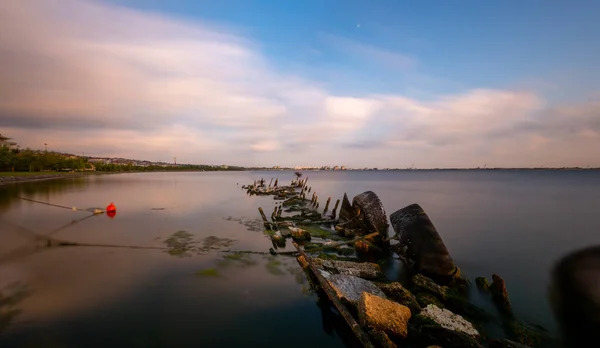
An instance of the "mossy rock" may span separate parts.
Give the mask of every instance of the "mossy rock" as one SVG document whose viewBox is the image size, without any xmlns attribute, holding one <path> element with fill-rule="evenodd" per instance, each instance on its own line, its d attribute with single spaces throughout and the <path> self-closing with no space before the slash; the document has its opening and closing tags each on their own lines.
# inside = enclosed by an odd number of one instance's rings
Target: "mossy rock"
<svg viewBox="0 0 600 348">
<path fill-rule="evenodd" d="M 435 305 L 440 308 L 445 308 L 441 301 L 434 295 L 430 293 L 424 292 L 420 292 L 416 294 L 415 295 L 416 299 L 420 306 L 423 308 L 427 307 L 427 305 L 431 304 Z"/>
<path fill-rule="evenodd" d="M 330 253 L 320 253 L 317 257 L 326 260 L 347 261 L 357 262 L 358 260 L 357 258 L 351 257 L 346 257 L 340 256 L 336 254 Z"/>
<path fill-rule="evenodd" d="M 446 296 L 442 300 L 442 301 L 446 308 L 453 312 L 473 321 L 474 320 L 479 321 L 483 320 L 485 321 L 490 319 L 490 317 L 486 311 L 470 302 L 467 297 L 455 289 L 450 289 L 446 292 Z"/>
<path fill-rule="evenodd" d="M 440 326 L 439 324 L 432 319 L 428 317 L 426 317 L 420 314 L 417 314 L 412 316 L 409 322 L 410 325 L 412 325 L 417 328 L 430 325 L 433 326 Z"/>
<path fill-rule="evenodd" d="M 488 291 L 490 286 L 488 279 L 485 277 L 477 277 L 476 279 L 475 277 L 475 282 L 478 289 L 482 291 Z"/>
<path fill-rule="evenodd" d="M 540 331 L 527 326 L 523 323 L 517 320 L 508 320 L 504 322 L 504 327 L 506 331 L 508 336 L 515 341 L 519 343 L 524 344 L 531 347 L 541 347 L 542 343 L 543 333 Z"/>
<path fill-rule="evenodd" d="M 328 238 L 332 233 L 329 231 L 322 228 L 318 225 L 312 224 L 300 224 L 302 223 L 298 224 L 298 228 L 300 228 L 306 230 L 311 236 L 312 237 L 324 239 L 324 238 Z"/>
</svg>

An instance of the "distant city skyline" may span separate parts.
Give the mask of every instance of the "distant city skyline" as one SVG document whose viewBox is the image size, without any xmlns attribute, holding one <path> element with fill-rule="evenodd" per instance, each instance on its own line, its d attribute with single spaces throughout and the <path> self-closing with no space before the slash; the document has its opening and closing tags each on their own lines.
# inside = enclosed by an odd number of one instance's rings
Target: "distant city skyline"
<svg viewBox="0 0 600 348">
<path fill-rule="evenodd" d="M 22 0 L 0 2 L 0 34 L 0 60 L 0 132 L 25 147 L 44 149 L 94 156 L 121 157 L 194 164 L 215 163 L 249 167 L 344 166 L 354 168 L 596 167 L 600 166 L 600 63 L 599 23 L 600 2 L 583 0 L 574 5 L 566 2 L 464 1 L 459 3 L 407 1 L 328 1 L 277 2 L 261 0 L 225 0 L 220 2 L 135 0 Z"/>
</svg>

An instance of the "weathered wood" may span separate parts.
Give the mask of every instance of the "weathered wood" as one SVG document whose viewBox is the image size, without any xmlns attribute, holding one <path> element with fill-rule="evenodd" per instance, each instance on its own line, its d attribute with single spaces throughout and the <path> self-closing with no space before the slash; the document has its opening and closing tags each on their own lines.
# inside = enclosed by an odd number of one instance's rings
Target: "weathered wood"
<svg viewBox="0 0 600 348">
<path fill-rule="evenodd" d="M 331 218 L 334 219 L 336 218 L 336 212 L 338 208 L 340 201 L 338 198 L 335 204 L 334 208 L 331 215 Z"/>
<path fill-rule="evenodd" d="M 270 188 L 273 182 L 273 178 L 271 178 L 270 182 L 268 187 Z"/>
<path fill-rule="evenodd" d="M 265 228 L 270 230 L 271 229 L 271 225 L 268 220 L 262 208 L 263 207 L 259 207 L 258 209 L 263 221 L 264 226 Z"/>
<path fill-rule="evenodd" d="M 291 242 L 294 246 L 307 262 L 310 269 L 318 281 L 320 286 L 325 292 L 330 300 L 344 319 L 364 347 L 375 347 L 367 333 L 362 328 L 346 308 L 337 297 L 335 292 L 329 283 L 320 273 L 309 258 L 299 246 L 296 242 Z"/>
<path fill-rule="evenodd" d="M 324 209 L 323 214 L 326 214 L 328 210 L 331 199 L 331 197 L 328 197 L 327 201 L 326 202 L 325 208 Z"/>
</svg>

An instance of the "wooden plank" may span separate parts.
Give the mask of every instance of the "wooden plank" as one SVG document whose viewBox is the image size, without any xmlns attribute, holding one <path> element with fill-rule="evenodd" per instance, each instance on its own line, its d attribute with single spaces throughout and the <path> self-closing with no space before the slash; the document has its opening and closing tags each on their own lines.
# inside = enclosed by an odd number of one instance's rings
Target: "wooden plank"
<svg viewBox="0 0 600 348">
<path fill-rule="evenodd" d="M 375 347 L 367 334 L 356 321 L 337 297 L 335 291 L 324 277 L 319 272 L 311 261 L 311 260 L 304 252 L 296 242 L 292 242 L 292 243 L 299 253 L 299 254 L 303 256 L 308 263 L 311 270 L 320 284 L 319 284 L 333 304 L 343 317 L 354 333 L 359 341 L 361 342 L 364 347 L 374 348 Z"/>
</svg>

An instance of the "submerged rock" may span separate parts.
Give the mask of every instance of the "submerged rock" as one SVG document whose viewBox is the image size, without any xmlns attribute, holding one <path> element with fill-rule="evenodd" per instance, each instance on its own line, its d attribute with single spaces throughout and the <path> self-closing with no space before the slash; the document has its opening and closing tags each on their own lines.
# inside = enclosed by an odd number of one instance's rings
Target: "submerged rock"
<svg viewBox="0 0 600 348">
<path fill-rule="evenodd" d="M 550 294 L 552 308 L 558 320 L 563 339 L 566 347 L 583 347 L 592 342 L 600 342 L 600 293 L 600 246 L 595 246 L 576 251 L 561 259 L 555 266 L 552 273 L 551 288 Z"/>
<path fill-rule="evenodd" d="M 421 291 L 428 292 L 439 297 L 440 299 L 445 298 L 447 293 L 449 289 L 447 286 L 440 286 L 434 281 L 432 279 L 420 274 L 417 274 L 412 277 L 412 285 L 417 291 Z"/>
<path fill-rule="evenodd" d="M 483 277 L 479 277 L 475 278 L 476 287 L 482 291 L 488 291 L 490 286 L 489 282 L 488 282 L 487 278 Z"/>
<path fill-rule="evenodd" d="M 429 305 L 421 311 L 420 315 L 430 319 L 434 321 L 442 327 L 452 330 L 465 333 L 475 338 L 479 337 L 479 332 L 474 328 L 473 324 L 466 320 L 461 316 L 450 311 L 433 305 Z"/>
<path fill-rule="evenodd" d="M 501 340 L 495 339 L 489 341 L 489 347 L 492 348 L 530 348 L 532 347 L 523 344 L 506 339 Z"/>
<path fill-rule="evenodd" d="M 387 334 L 400 338 L 406 338 L 408 331 L 408 322 L 411 316 L 411 312 L 409 308 L 405 306 L 366 292 L 362 292 L 358 307 L 358 311 L 359 321 L 361 325 L 370 328 L 383 331 Z"/>
<path fill-rule="evenodd" d="M 421 307 L 418 302 L 415 296 L 408 289 L 404 288 L 401 284 L 397 282 L 391 283 L 375 283 L 385 294 L 389 299 L 397 302 L 409 308 L 410 308 L 411 312 L 415 314 L 421 312 Z"/>
<path fill-rule="evenodd" d="M 415 346 L 420 347 L 430 345 L 448 348 L 484 348 L 476 339 L 469 335 L 462 332 L 447 329 L 438 325 L 425 325 L 423 326 L 409 326 L 409 338 L 411 342 L 416 342 Z"/>
<path fill-rule="evenodd" d="M 417 272 L 421 273 L 433 279 L 440 284 L 448 284 L 455 277 L 456 267 L 446 247 L 437 231 L 428 216 L 418 204 L 412 204 L 391 214 L 390 219 L 394 230 L 399 237 L 401 245 L 406 248 L 406 257 L 413 261 Z"/>
<path fill-rule="evenodd" d="M 353 198 L 352 206 L 357 214 L 356 220 L 363 234 L 366 234 L 374 232 L 378 232 L 381 237 L 388 237 L 388 227 L 389 227 L 386 213 L 382 203 L 378 196 L 373 191 L 367 191 L 358 195 Z"/>
<path fill-rule="evenodd" d="M 376 295 L 385 299 L 385 294 L 372 282 L 355 276 L 340 274 L 332 274 L 324 270 L 320 270 L 321 275 L 327 280 L 336 293 L 337 297 L 344 302 L 356 308 L 363 292 L 365 292 Z"/>
<path fill-rule="evenodd" d="M 379 330 L 370 330 L 368 332 L 372 339 L 377 343 L 379 347 L 386 348 L 397 348 L 397 346 L 394 342 L 390 340 L 389 336 L 383 331 Z"/>
<path fill-rule="evenodd" d="M 379 265 L 374 263 L 366 262 L 337 261 L 333 260 L 326 260 L 318 258 L 313 258 L 313 263 L 318 269 L 322 269 L 333 274 L 342 274 L 354 276 L 369 280 L 374 280 L 382 278 L 383 274 Z"/>
<path fill-rule="evenodd" d="M 497 306 L 499 310 L 505 314 L 511 314 L 512 312 L 509 298 L 504 279 L 497 274 L 493 274 L 492 277 L 493 281 L 490 287 L 490 291 L 492 295 L 493 299 Z"/>
</svg>

